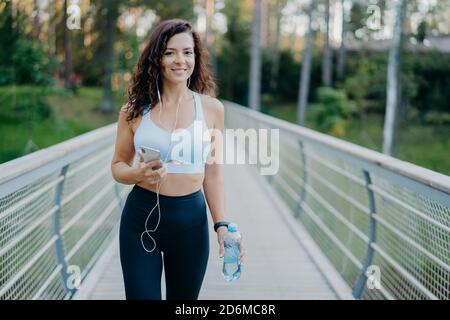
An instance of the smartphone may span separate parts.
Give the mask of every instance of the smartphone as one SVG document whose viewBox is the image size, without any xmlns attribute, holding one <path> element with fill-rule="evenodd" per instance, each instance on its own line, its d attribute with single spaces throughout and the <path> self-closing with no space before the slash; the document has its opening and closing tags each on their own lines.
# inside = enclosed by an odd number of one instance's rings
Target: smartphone
<svg viewBox="0 0 450 320">
<path fill-rule="evenodd" d="M 140 148 L 144 158 L 144 162 L 146 162 L 146 163 L 151 161 L 160 159 L 160 151 L 157 149 L 149 147 L 143 146 L 140 147 Z"/>
</svg>

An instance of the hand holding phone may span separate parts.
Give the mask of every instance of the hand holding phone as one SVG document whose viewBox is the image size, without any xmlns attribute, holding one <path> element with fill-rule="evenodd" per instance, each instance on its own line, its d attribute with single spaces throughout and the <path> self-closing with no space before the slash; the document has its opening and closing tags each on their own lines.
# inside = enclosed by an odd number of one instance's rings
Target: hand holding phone
<svg viewBox="0 0 450 320">
<path fill-rule="evenodd" d="M 144 162 L 146 162 L 146 163 L 151 161 L 160 159 L 160 151 L 157 149 L 149 147 L 143 146 L 140 147 L 143 156 L 144 158 Z"/>
<path fill-rule="evenodd" d="M 147 163 L 151 161 L 160 160 L 160 151 L 157 149 L 149 147 L 143 146 L 141 146 L 140 149 L 142 155 L 144 159 L 144 162 Z M 152 168 L 153 169 L 157 169 L 161 168 L 161 164 L 157 166 Z"/>
</svg>

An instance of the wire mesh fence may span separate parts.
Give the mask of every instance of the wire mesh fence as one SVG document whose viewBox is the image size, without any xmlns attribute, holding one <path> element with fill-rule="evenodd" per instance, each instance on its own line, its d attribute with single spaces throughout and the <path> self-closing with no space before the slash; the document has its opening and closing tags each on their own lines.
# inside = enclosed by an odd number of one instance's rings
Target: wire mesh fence
<svg viewBox="0 0 450 320">
<path fill-rule="evenodd" d="M 226 103 L 226 128 L 258 129 L 279 129 L 279 171 L 265 177 L 320 248 L 352 290 L 355 297 L 365 299 L 450 299 L 450 177 L 385 156 L 378 153 L 253 111 L 231 103 Z M 69 299 L 75 293 L 78 281 L 83 280 L 117 230 L 123 200 L 130 187 L 118 184 L 111 178 L 110 167 L 116 127 L 111 125 L 7 163 L 0 165 L 0 299 Z M 258 160 L 258 154 L 246 144 L 248 156 Z M 257 161 L 258 168 L 264 166 Z"/>
<path fill-rule="evenodd" d="M 279 171 L 274 175 L 266 175 L 267 180 L 290 209 L 353 291 L 354 298 L 371 299 L 450 299 L 450 177 L 383 155 L 379 153 L 254 111 L 232 103 L 226 103 L 226 127 L 236 129 L 279 129 Z M 256 152 L 246 145 L 247 152 Z M 248 154 L 249 158 L 258 154 Z M 262 164 L 257 162 L 259 169 Z"/>
<path fill-rule="evenodd" d="M 129 190 L 128 186 L 117 184 L 112 178 L 110 169 L 116 126 L 111 125 L 86 134 L 21 158 L 0 165 L 0 299 L 70 299 L 117 230 L 121 209 L 120 205 Z"/>
</svg>

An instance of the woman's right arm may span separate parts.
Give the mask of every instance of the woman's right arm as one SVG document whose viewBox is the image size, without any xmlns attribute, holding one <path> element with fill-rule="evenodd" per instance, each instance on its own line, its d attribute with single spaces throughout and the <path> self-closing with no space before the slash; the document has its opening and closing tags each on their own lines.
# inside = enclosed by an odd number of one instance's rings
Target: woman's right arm
<svg viewBox="0 0 450 320">
<path fill-rule="evenodd" d="M 131 126 L 131 124 L 126 121 L 127 115 L 127 110 L 125 106 L 120 109 L 117 125 L 117 132 L 114 155 L 111 164 L 112 177 L 118 182 L 124 184 L 135 184 L 141 182 L 143 179 L 142 170 L 138 167 L 134 167 L 132 166 L 135 153 L 134 142 L 134 135 Z"/>
<path fill-rule="evenodd" d="M 111 165 L 111 169 L 113 177 L 117 182 L 124 184 L 136 184 L 143 181 L 149 184 L 157 184 L 167 173 L 166 166 L 161 166 L 160 160 L 155 160 L 145 163 L 143 156 L 140 152 L 138 165 L 133 167 L 133 159 L 135 154 L 134 141 L 134 134 L 130 125 L 126 120 L 128 114 L 125 106 L 120 110 L 118 122 L 116 142 L 114 154 Z"/>
</svg>

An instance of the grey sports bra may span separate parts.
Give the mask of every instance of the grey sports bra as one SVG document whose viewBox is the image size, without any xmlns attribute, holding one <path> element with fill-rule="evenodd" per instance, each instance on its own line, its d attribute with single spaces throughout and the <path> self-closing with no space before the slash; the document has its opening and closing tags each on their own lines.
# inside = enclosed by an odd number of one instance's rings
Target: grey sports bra
<svg viewBox="0 0 450 320">
<path fill-rule="evenodd" d="M 211 136 L 208 130 L 204 117 L 200 96 L 197 92 L 192 91 L 193 96 L 195 103 L 195 120 L 186 128 L 182 129 L 178 129 L 171 133 L 156 125 L 151 118 L 151 110 L 149 105 L 145 110 L 140 123 L 134 135 L 134 141 L 135 151 L 139 150 L 140 146 L 142 145 L 160 150 L 161 154 L 161 161 L 167 160 L 167 173 L 174 173 L 193 174 L 200 173 L 204 173 L 206 160 L 211 149 Z"/>
</svg>

